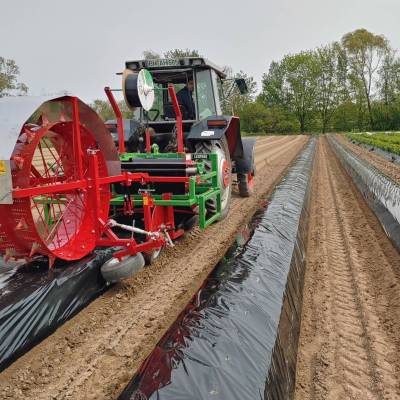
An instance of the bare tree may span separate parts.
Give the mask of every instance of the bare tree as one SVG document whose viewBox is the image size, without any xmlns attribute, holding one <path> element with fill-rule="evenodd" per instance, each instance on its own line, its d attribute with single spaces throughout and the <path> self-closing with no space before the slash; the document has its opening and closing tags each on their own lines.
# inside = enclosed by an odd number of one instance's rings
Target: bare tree
<svg viewBox="0 0 400 400">
<path fill-rule="evenodd" d="M 158 53 L 152 50 L 147 50 L 143 51 L 143 56 L 145 60 L 154 59 L 160 59 L 161 57 L 162 56 Z"/>
<path fill-rule="evenodd" d="M 201 56 L 198 50 L 194 49 L 190 49 L 186 48 L 188 49 L 174 49 L 164 52 L 164 57 L 167 58 L 174 58 L 193 57 L 201 57 Z"/>
</svg>

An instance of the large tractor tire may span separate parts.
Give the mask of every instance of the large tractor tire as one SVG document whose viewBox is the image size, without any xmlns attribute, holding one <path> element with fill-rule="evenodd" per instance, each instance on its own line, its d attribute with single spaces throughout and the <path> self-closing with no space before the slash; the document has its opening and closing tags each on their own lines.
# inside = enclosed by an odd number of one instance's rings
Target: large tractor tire
<svg viewBox="0 0 400 400">
<path fill-rule="evenodd" d="M 216 153 L 218 156 L 218 177 L 221 190 L 221 214 L 218 220 L 223 220 L 228 214 L 231 201 L 232 183 L 232 165 L 227 141 L 225 137 L 221 138 L 223 139 L 211 141 L 200 141 L 195 143 L 195 152 L 198 153 L 205 154 Z M 217 213 L 217 203 L 215 199 L 210 199 L 206 201 L 207 219 L 208 219 Z M 208 172 L 212 170 L 211 161 L 205 161 L 205 167 Z"/>
</svg>

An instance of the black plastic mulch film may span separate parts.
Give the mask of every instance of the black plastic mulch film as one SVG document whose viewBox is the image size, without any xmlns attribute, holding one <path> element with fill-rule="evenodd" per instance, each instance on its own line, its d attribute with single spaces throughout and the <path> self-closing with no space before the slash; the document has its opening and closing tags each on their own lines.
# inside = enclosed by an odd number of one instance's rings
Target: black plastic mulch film
<svg viewBox="0 0 400 400">
<path fill-rule="evenodd" d="M 289 399 L 293 397 L 298 341 L 300 326 L 308 213 L 310 177 L 312 169 L 316 141 L 312 138 L 275 191 L 266 210 L 261 217 L 250 241 L 233 257 L 229 254 L 217 266 L 194 297 L 160 341 L 121 395 L 120 400 L 168 399 L 172 400 L 203 399 Z"/>
<path fill-rule="evenodd" d="M 71 263 L 49 270 L 48 261 L 44 260 L 21 266 L 9 267 L 1 266 L 0 281 L 0 370 L 4 369 L 14 360 L 50 334 L 59 326 L 76 313 L 104 290 L 105 284 L 100 272 L 100 266 L 112 256 L 114 249 L 110 248 L 106 250 L 96 250 L 93 254 L 78 262 Z"/>
<path fill-rule="evenodd" d="M 369 163 L 355 155 L 354 152 L 340 144 L 334 137 L 329 135 L 328 138 L 335 152 L 338 156 L 346 170 L 349 174 L 369 205 L 374 211 L 387 235 L 392 241 L 400 252 L 400 186 Z"/>
</svg>

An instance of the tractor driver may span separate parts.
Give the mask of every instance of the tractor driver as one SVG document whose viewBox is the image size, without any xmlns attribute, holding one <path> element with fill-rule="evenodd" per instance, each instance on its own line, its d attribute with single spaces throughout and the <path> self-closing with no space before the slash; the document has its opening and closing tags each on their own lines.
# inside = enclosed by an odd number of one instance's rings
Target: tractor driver
<svg viewBox="0 0 400 400">
<path fill-rule="evenodd" d="M 191 120 L 195 119 L 195 107 L 192 95 L 193 95 L 194 86 L 194 82 L 193 79 L 189 78 L 189 79 L 186 86 L 180 90 L 177 94 L 178 103 L 184 106 L 184 110 L 182 110 L 183 118 Z"/>
</svg>

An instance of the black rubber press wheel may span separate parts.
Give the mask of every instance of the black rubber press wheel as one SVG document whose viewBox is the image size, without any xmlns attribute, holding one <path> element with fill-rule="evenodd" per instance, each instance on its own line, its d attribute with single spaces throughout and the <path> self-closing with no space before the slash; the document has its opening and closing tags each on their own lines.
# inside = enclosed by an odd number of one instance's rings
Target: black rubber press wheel
<svg viewBox="0 0 400 400">
<path fill-rule="evenodd" d="M 104 279 L 108 283 L 116 283 L 122 279 L 127 278 L 131 276 L 136 273 L 144 267 L 145 261 L 142 254 L 139 253 L 133 256 L 129 256 L 125 257 L 120 261 L 116 258 L 112 258 L 106 262 L 101 266 L 101 273 Z"/>
</svg>

